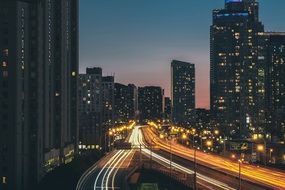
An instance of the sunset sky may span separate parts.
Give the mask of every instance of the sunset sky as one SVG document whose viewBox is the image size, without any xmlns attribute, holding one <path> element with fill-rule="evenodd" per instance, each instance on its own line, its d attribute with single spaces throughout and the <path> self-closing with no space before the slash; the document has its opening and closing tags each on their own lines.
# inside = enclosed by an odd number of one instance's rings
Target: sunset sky
<svg viewBox="0 0 285 190">
<path fill-rule="evenodd" d="M 170 95 L 170 63 L 172 59 L 176 59 L 195 63 L 196 67 L 196 107 L 209 108 L 209 28 L 211 24 L 211 11 L 216 8 L 223 8 L 224 4 L 224 0 L 80 0 L 80 73 L 85 72 L 85 67 L 90 67 L 99 66 L 103 68 L 103 73 L 107 75 L 115 73 L 116 82 L 128 84 L 133 83 L 139 86 L 152 85 L 160 86 L 164 88 L 166 97 Z M 265 26 L 266 31 L 285 31 L 285 16 L 284 12 L 285 0 L 259 0 L 260 4 L 260 18 Z"/>
</svg>

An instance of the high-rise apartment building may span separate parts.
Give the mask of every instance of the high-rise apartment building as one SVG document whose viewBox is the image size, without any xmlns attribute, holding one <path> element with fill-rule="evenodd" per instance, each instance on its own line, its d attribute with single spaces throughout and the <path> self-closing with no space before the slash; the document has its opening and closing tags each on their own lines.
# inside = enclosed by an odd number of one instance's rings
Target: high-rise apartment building
<svg viewBox="0 0 285 190">
<path fill-rule="evenodd" d="M 22 190 L 31 189 L 49 171 L 59 165 L 71 161 L 77 146 L 77 89 L 78 55 L 78 0 L 65 0 L 61 1 L 51 0 L 42 1 L 2 0 L 0 8 L 0 81 L 0 124 L 1 128 L 0 139 L 0 189 L 7 190 Z"/>
<path fill-rule="evenodd" d="M 153 120 L 162 119 L 163 109 L 163 104 L 164 92 L 162 88 L 161 87 L 151 86 L 147 86 L 145 87 L 139 87 L 138 90 L 138 108 L 141 122 L 142 121 L 149 120 Z"/>
<path fill-rule="evenodd" d="M 258 59 L 258 34 L 264 30 L 262 24 L 259 20 L 259 4 L 254 0 L 225 0 L 225 9 L 213 10 L 213 23 L 211 27 L 210 48 L 211 73 L 210 96 L 211 112 L 217 126 L 221 127 L 227 136 L 242 138 L 250 136 L 251 133 L 260 132 L 264 132 L 266 122 L 265 115 L 265 94 L 264 90 L 265 84 L 265 75 L 264 77 L 265 68 L 263 64 L 259 64 Z"/>
<path fill-rule="evenodd" d="M 175 60 L 173 60 L 171 64 L 171 90 L 172 112 L 172 121 L 173 123 L 187 127 L 195 123 L 195 65 L 191 63 L 184 62 Z"/>
<path fill-rule="evenodd" d="M 137 95 L 137 90 L 136 86 L 132 84 L 126 85 L 121 84 L 119 83 L 115 83 L 115 93 L 114 91 L 115 97 L 115 122 L 119 123 L 122 122 L 122 123 L 127 122 L 130 120 L 134 120 L 135 119 L 135 115 L 137 108 L 136 109 L 137 102 L 136 93 Z"/>
<path fill-rule="evenodd" d="M 102 127 L 102 68 L 86 68 L 86 74 L 79 74 L 78 96 L 78 100 L 79 106 L 78 105 L 79 119 L 79 139 L 81 144 L 88 145 L 101 145 Z"/>
<path fill-rule="evenodd" d="M 112 127 L 114 123 L 114 76 L 102 76 L 102 69 L 97 67 L 92 68 L 86 68 L 86 74 L 80 74 L 79 77 L 78 94 L 79 110 L 79 133 L 81 146 L 85 147 L 90 148 L 104 149 L 106 144 L 106 133 L 109 127 Z"/>
</svg>

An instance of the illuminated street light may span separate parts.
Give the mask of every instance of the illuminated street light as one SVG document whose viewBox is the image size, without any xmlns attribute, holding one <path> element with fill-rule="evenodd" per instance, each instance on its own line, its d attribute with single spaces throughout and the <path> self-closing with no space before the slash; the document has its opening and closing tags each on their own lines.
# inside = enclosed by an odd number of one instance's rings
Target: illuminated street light
<svg viewBox="0 0 285 190">
<path fill-rule="evenodd" d="M 159 136 L 162 140 L 165 136 L 163 134 L 160 134 Z"/>
<path fill-rule="evenodd" d="M 217 135 L 219 135 L 219 130 L 214 130 L 214 134 Z"/>
<path fill-rule="evenodd" d="M 243 160 L 239 159 L 238 161 L 239 165 L 239 190 L 243 189 L 241 187 L 241 167 Z"/>
<path fill-rule="evenodd" d="M 187 136 L 184 132 L 182 135 L 182 139 L 185 139 L 183 140 L 187 139 Z"/>
<path fill-rule="evenodd" d="M 264 150 L 264 146 L 263 145 L 259 145 L 258 144 L 257 149 L 259 152 L 263 152 Z"/>
<path fill-rule="evenodd" d="M 213 142 L 209 140 L 207 142 L 206 140 L 206 144 L 209 148 L 210 147 L 213 145 Z"/>
</svg>

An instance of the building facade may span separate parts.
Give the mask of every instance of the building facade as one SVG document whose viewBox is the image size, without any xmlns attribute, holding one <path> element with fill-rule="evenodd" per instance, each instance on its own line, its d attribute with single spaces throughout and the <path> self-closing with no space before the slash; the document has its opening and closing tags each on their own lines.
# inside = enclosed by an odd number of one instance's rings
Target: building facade
<svg viewBox="0 0 285 190">
<path fill-rule="evenodd" d="M 169 122 L 171 119 L 172 112 L 171 101 L 170 97 L 165 97 L 164 100 L 164 119 Z"/>
<path fill-rule="evenodd" d="M 102 69 L 98 67 L 92 68 L 86 68 L 86 74 L 80 74 L 79 77 L 78 94 L 79 110 L 79 134 L 80 148 L 95 149 L 105 149 L 106 141 L 107 140 L 106 133 L 109 127 L 113 126 L 114 122 L 114 76 L 102 76 Z"/>
<path fill-rule="evenodd" d="M 162 88 L 161 87 L 151 86 L 147 86 L 145 87 L 139 87 L 138 90 L 138 107 L 140 119 L 141 121 L 150 120 L 155 120 L 162 119 L 163 111 L 163 104 L 164 92 Z"/>
<path fill-rule="evenodd" d="M 124 123 L 129 121 L 130 120 L 134 120 L 135 118 L 135 114 L 137 110 L 136 106 L 137 104 L 137 97 L 136 99 L 137 90 L 136 86 L 132 84 L 126 85 L 121 84 L 119 83 L 115 83 L 115 122 L 118 123 Z"/>
<path fill-rule="evenodd" d="M 267 131 L 271 136 L 272 140 L 275 141 L 284 140 L 285 128 L 285 61 L 285 32 L 265 32 L 263 33 L 259 33 L 259 62 L 264 63 L 265 67 L 266 86 L 265 90 L 266 98 L 266 105 Z"/>
<path fill-rule="evenodd" d="M 187 127 L 195 123 L 195 65 L 191 63 L 184 62 L 175 60 L 173 60 L 171 64 L 171 89 L 172 111 L 172 121 L 173 123 Z"/>
<path fill-rule="evenodd" d="M 244 0 L 242 1 L 230 0 L 225 1 L 225 9 L 213 10 L 213 23 L 211 27 L 210 37 L 211 41 L 210 48 L 210 59 L 211 63 L 210 78 L 210 96 L 211 112 L 217 126 L 221 128 L 226 135 L 238 138 L 245 138 L 256 132 L 264 132 L 266 122 L 265 115 L 265 69 L 264 65 L 258 63 L 258 34 L 264 30 L 262 24 L 259 20 L 259 4 L 254 0 Z"/>
<path fill-rule="evenodd" d="M 71 161 L 76 150 L 78 137 L 77 128 L 77 85 L 78 63 L 78 2 L 74 0 L 57 1 L 53 0 L 39 1 L 34 0 L 28 1 L 15 0 L 15 1 L 3 0 L 1 4 L 0 11 L 0 33 L 0 62 L 1 100 L 0 115 L 1 130 L 0 137 L 0 155 L 2 159 L 0 163 L 0 189 L 9 190 L 24 190 L 29 189 L 36 185 L 45 174 L 57 166 Z"/>
<path fill-rule="evenodd" d="M 81 144 L 88 145 L 96 145 L 100 146 L 101 142 L 102 130 L 102 95 L 101 97 L 102 91 L 102 68 L 86 68 L 86 74 L 79 74 L 78 99 L 79 105 L 78 109 L 79 115 L 79 139 Z"/>
</svg>

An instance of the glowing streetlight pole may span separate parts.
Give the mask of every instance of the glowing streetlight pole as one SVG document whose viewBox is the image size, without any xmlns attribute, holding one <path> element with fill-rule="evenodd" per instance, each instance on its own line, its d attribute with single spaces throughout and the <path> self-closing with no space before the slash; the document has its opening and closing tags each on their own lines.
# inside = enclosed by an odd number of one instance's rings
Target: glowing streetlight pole
<svg viewBox="0 0 285 190">
<path fill-rule="evenodd" d="M 242 190 L 241 185 L 241 168 L 242 160 L 239 159 L 238 161 L 239 165 L 239 190 Z"/>
</svg>

